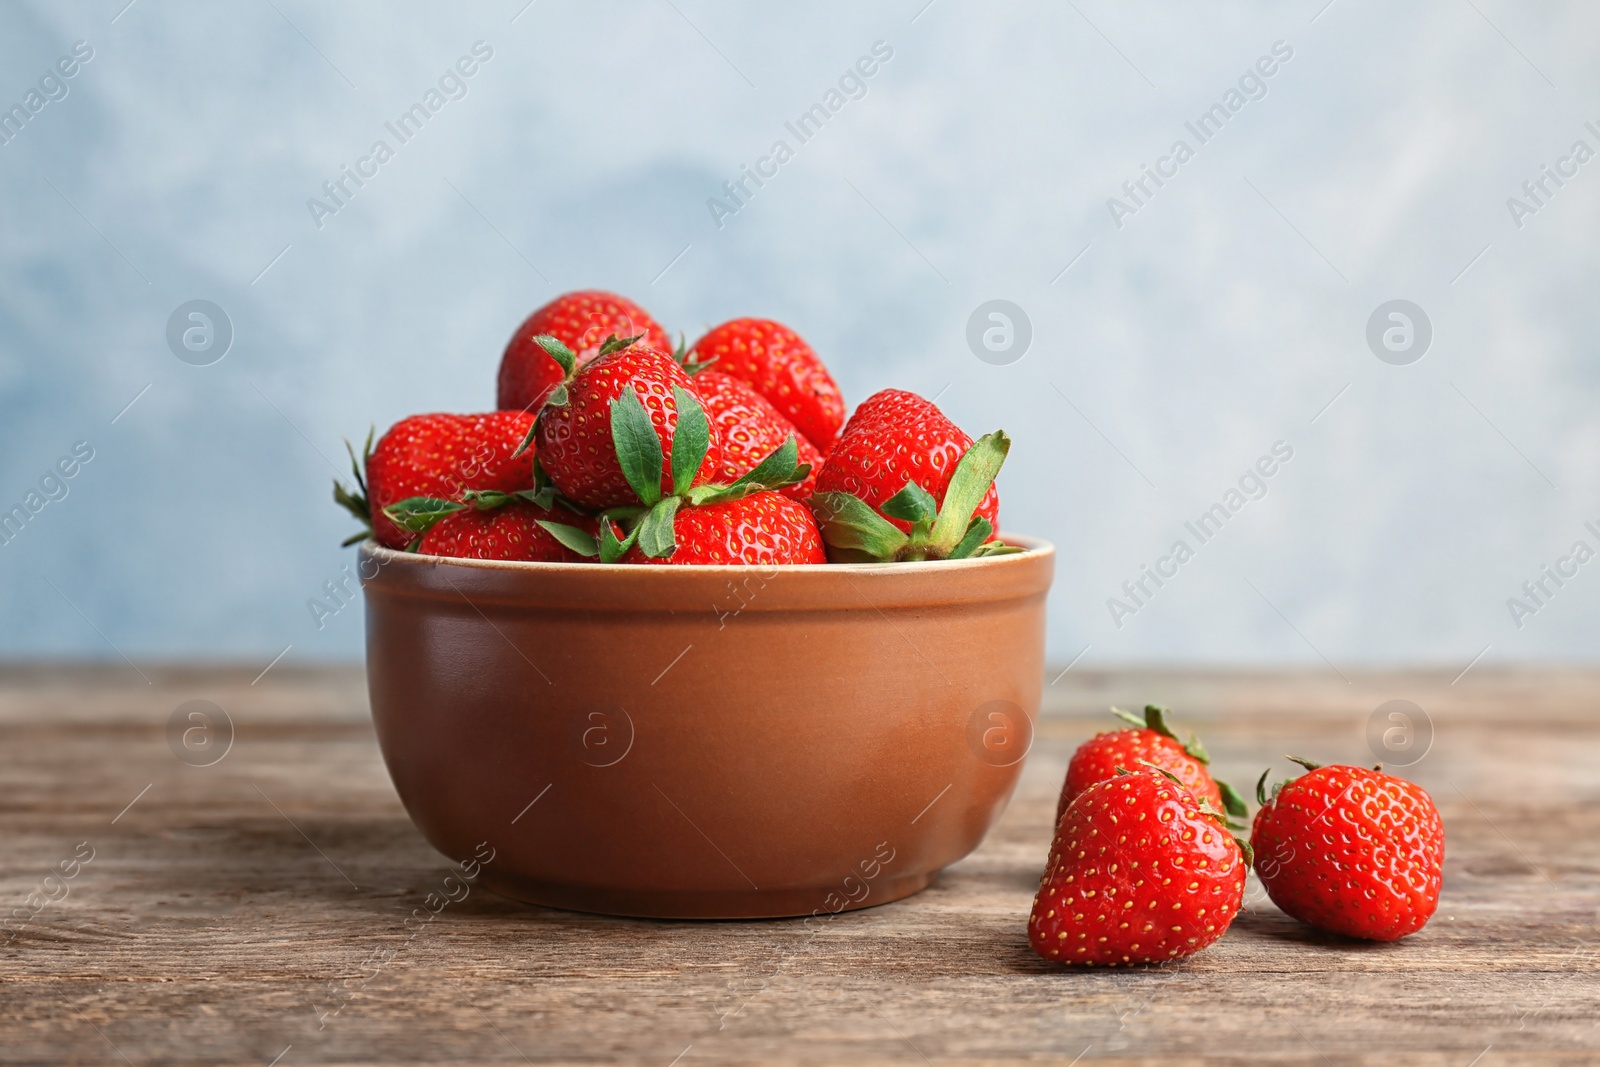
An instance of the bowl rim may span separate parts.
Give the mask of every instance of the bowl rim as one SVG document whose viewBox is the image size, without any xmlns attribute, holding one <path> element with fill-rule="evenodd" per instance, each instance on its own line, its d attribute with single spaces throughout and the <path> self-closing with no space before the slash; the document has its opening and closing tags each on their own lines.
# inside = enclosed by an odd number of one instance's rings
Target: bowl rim
<svg viewBox="0 0 1600 1067">
<path fill-rule="evenodd" d="M 370 537 L 359 544 L 361 553 L 372 557 L 382 566 L 398 562 L 416 566 L 455 566 L 477 571 L 504 571 L 534 574 L 573 574 L 596 575 L 608 573 L 649 574 L 680 576 L 686 573 L 727 574 L 769 574 L 776 572 L 795 575 L 832 573 L 879 574 L 885 572 L 908 575 L 989 568 L 1028 564 L 1055 555 L 1055 544 L 1040 538 L 1002 532 L 998 539 L 1024 549 L 1021 553 L 960 560 L 942 560 L 878 563 L 654 565 L 487 560 L 431 555 L 392 549 Z"/>
</svg>

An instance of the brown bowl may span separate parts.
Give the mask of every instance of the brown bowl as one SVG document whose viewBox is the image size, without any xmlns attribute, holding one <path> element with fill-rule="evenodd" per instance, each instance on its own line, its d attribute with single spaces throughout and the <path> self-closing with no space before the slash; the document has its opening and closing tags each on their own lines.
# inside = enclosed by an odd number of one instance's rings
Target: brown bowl
<svg viewBox="0 0 1600 1067">
<path fill-rule="evenodd" d="M 362 548 L 370 700 L 384 758 L 407 812 L 432 845 L 454 859 L 479 862 L 485 885 L 512 898 L 567 909 L 648 917 L 723 918 L 825 914 L 892 901 L 926 888 L 938 870 L 970 853 L 1005 807 L 1033 736 L 1043 673 L 1045 598 L 1053 573 L 1053 547 L 1041 541 L 1009 537 L 1024 553 L 973 560 L 880 565 L 674 567 L 465 561 L 394 552 L 369 542 Z"/>
</svg>

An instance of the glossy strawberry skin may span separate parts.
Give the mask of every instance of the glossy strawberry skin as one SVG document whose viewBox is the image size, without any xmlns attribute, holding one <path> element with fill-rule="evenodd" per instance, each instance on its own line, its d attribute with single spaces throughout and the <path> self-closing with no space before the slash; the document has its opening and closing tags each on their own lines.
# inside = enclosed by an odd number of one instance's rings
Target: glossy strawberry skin
<svg viewBox="0 0 1600 1067">
<path fill-rule="evenodd" d="M 1102 733 L 1081 744 L 1072 757 L 1057 809 L 1057 820 L 1075 797 L 1090 785 L 1116 777 L 1118 766 L 1131 771 L 1142 768 L 1144 760 L 1172 773 L 1198 798 L 1206 800 L 1218 811 L 1225 810 L 1221 791 L 1204 764 L 1187 753 L 1179 741 L 1147 728 L 1132 728 Z"/>
<path fill-rule="evenodd" d="M 404 530 L 383 514 L 383 508 L 409 498 L 421 496 L 457 501 L 468 489 L 513 492 L 533 488 L 533 451 L 511 458 L 533 424 L 533 416 L 519 410 L 470 415 L 434 414 L 411 416 L 397 423 L 379 440 L 366 463 L 366 477 L 374 536 L 387 547 L 403 550 L 417 536 Z"/>
<path fill-rule="evenodd" d="M 634 389 L 655 426 L 663 457 L 662 494 L 671 493 L 671 447 L 677 419 L 674 385 L 699 400 L 691 378 L 670 355 L 640 343 L 596 359 L 579 370 L 568 386 L 568 404 L 545 407 L 538 424 L 537 447 L 543 468 L 562 495 L 581 505 L 595 510 L 642 503 L 623 474 L 612 435 L 610 405 L 627 388 Z M 707 452 L 693 483 L 711 482 L 721 464 L 721 444 L 713 431 Z"/>
<path fill-rule="evenodd" d="M 677 547 L 670 556 L 651 559 L 635 545 L 624 557 L 622 562 L 676 565 L 755 565 L 826 564 L 826 557 L 820 533 L 808 507 L 776 492 L 763 491 L 733 501 L 696 507 L 680 507 L 673 522 Z"/>
<path fill-rule="evenodd" d="M 699 362 L 714 360 L 713 369 L 748 382 L 779 411 L 820 451 L 825 452 L 835 442 L 844 419 L 845 407 L 841 391 L 828 370 L 809 345 L 789 328 L 771 320 L 745 318 L 727 322 L 710 330 L 691 347 L 689 360 Z"/>
<path fill-rule="evenodd" d="M 1428 792 L 1411 782 L 1366 768 L 1336 765 L 1320 767 L 1288 783 L 1256 813 L 1251 834 L 1257 872 L 1272 901 L 1292 917 L 1330 932 L 1371 940 L 1392 941 L 1420 930 L 1436 910 L 1442 879 L 1445 830 Z"/>
<path fill-rule="evenodd" d="M 564 546 L 537 522 L 541 519 L 563 523 L 594 533 L 597 528 L 594 520 L 563 510 L 550 511 L 528 503 L 515 502 L 487 510 L 470 507 L 441 518 L 423 537 L 417 550 L 419 554 L 485 560 L 582 563 L 588 560 Z"/>
<path fill-rule="evenodd" d="M 946 488 L 959 461 L 974 441 L 945 417 L 933 403 L 911 392 L 889 389 L 873 395 L 855 410 L 819 472 L 815 491 L 852 493 L 875 509 L 902 490 L 908 481 L 915 481 L 942 505 Z M 992 484 L 975 511 L 999 531 L 997 490 Z M 910 532 L 910 524 L 897 518 L 888 520 L 903 532 Z"/>
<path fill-rule="evenodd" d="M 543 333 L 557 338 L 576 354 L 580 366 L 593 358 L 609 335 L 625 338 L 643 334 L 642 343 L 666 352 L 673 348 L 664 330 L 641 306 L 617 294 L 595 289 L 565 293 L 533 312 L 513 334 L 502 359 L 498 380 L 498 407 L 503 410 L 524 410 L 536 412 L 550 392 L 563 380 L 563 372 L 554 359 L 532 340 Z"/>
<path fill-rule="evenodd" d="M 794 500 L 804 500 L 811 495 L 823 459 L 807 438 L 798 432 L 791 422 L 748 383 L 713 369 L 706 369 L 694 375 L 693 380 L 722 449 L 722 460 L 717 476 L 719 481 L 731 483 L 754 468 L 792 435 L 795 439 L 800 462 L 811 465 L 811 472 L 804 481 L 779 491 Z"/>
<path fill-rule="evenodd" d="M 1192 955 L 1220 938 L 1240 909 L 1247 871 L 1240 847 L 1217 820 L 1201 812 L 1197 798 L 1187 789 L 1152 771 L 1130 773 L 1091 785 L 1075 798 L 1061 818 L 1029 922 L 1029 943 L 1043 959 L 1065 963 L 1111 966 L 1160 962 Z"/>
</svg>

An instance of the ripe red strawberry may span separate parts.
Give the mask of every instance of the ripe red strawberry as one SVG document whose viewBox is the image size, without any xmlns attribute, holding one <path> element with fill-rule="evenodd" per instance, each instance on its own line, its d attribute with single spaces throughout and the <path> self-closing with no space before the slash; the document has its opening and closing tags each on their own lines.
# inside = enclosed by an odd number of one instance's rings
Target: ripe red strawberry
<svg viewBox="0 0 1600 1067">
<path fill-rule="evenodd" d="M 1264 795 L 1265 773 L 1257 787 L 1261 803 L 1252 830 L 1257 872 L 1271 899 L 1287 914 L 1316 927 L 1347 936 L 1382 941 L 1396 940 L 1422 928 L 1436 910 L 1442 877 L 1445 830 L 1429 794 L 1418 785 L 1375 769 L 1338 765 L 1326 767 L 1296 759 L 1310 772 L 1280 784 L 1269 799 Z"/>
<path fill-rule="evenodd" d="M 749 565 L 818 564 L 827 562 L 821 535 L 808 508 L 776 492 L 764 491 L 725 502 L 677 508 L 674 522 L 675 550 L 661 558 L 649 558 L 637 544 L 622 558 L 624 563 L 708 565 L 744 564 Z"/>
<path fill-rule="evenodd" d="M 713 428 L 698 397 L 681 383 L 671 385 L 676 421 L 670 442 L 664 450 L 657 427 L 628 381 L 606 408 L 612 447 L 610 455 L 638 503 L 608 508 L 599 515 L 596 532 L 546 522 L 541 525 L 570 549 L 603 562 L 726 563 L 826 563 L 820 535 L 809 508 L 774 492 L 802 481 L 810 472 L 799 460 L 799 435 L 791 433 L 752 469 L 728 483 L 702 483 L 704 467 L 712 458 Z M 603 357 L 570 383 L 575 398 L 584 373 L 605 372 L 608 363 L 627 350 Z M 541 433 L 552 412 L 563 413 L 566 399 L 553 397 L 539 423 Z M 571 354 L 558 347 L 553 350 L 567 364 Z"/>
<path fill-rule="evenodd" d="M 1114 707 L 1112 713 L 1132 724 L 1131 728 L 1101 733 L 1080 745 L 1071 759 L 1056 813 L 1057 820 L 1073 798 L 1094 783 L 1117 777 L 1118 767 L 1132 770 L 1142 766 L 1153 765 L 1172 774 L 1197 797 L 1208 801 L 1215 808 L 1241 818 L 1248 812 L 1243 800 L 1232 787 L 1214 780 L 1208 770 L 1209 755 L 1192 733 L 1187 742 L 1180 741 L 1165 720 L 1168 708 L 1147 704 L 1144 720 Z"/>
<path fill-rule="evenodd" d="M 818 477 L 818 491 L 848 491 L 876 509 L 901 490 L 908 480 L 915 482 L 941 502 L 958 463 L 973 443 L 973 439 L 947 419 L 932 402 L 905 390 L 885 389 L 867 399 L 853 413 Z M 998 491 L 991 485 L 975 511 L 998 530 Z M 910 532 L 910 523 L 891 517 L 890 521 L 904 532 Z"/>
<path fill-rule="evenodd" d="M 818 450 L 825 452 L 837 438 L 845 413 L 844 399 L 835 381 L 810 346 L 790 328 L 771 320 L 746 318 L 729 321 L 710 330 L 689 349 L 688 361 L 703 364 L 715 360 L 715 369 L 746 381 L 783 413 Z"/>
<path fill-rule="evenodd" d="M 533 425 L 533 416 L 518 410 L 471 415 L 435 414 L 411 416 L 395 424 L 373 447 L 370 437 L 361 463 L 351 453 L 359 492 L 353 493 L 336 484 L 335 499 L 370 527 L 371 535 L 387 547 L 403 549 L 416 539 L 416 533 L 402 529 L 383 512 L 387 507 L 417 497 L 459 501 L 467 490 L 493 490 L 510 493 L 533 488 L 533 453 L 513 456 Z M 367 535 L 359 534 L 345 543 L 353 543 Z"/>
<path fill-rule="evenodd" d="M 533 312 L 519 327 L 508 344 L 500 366 L 498 382 L 498 408 L 535 412 L 565 376 L 562 367 L 533 339 L 540 335 L 554 336 L 574 352 L 580 365 L 594 358 L 605 339 L 612 335 L 622 338 L 642 335 L 643 343 L 663 351 L 671 351 L 672 346 L 664 330 L 639 305 L 619 295 L 598 289 L 565 293 Z"/>
<path fill-rule="evenodd" d="M 1000 430 L 975 442 L 928 401 L 910 392 L 890 389 L 875 394 L 856 409 L 818 473 L 813 504 L 833 562 L 960 558 L 1006 551 L 994 536 L 998 521 L 998 494 L 992 482 L 1009 448 L 1009 439 Z"/>
<path fill-rule="evenodd" d="M 1032 908 L 1028 934 L 1033 949 L 1046 960 L 1091 965 L 1153 963 L 1188 956 L 1220 939 L 1241 907 L 1248 862 L 1234 838 L 1188 789 L 1157 771 L 1139 771 L 1092 784 L 1075 798 L 1059 821 L 1046 870 Z"/>
<path fill-rule="evenodd" d="M 693 374 L 693 380 L 713 428 L 722 445 L 722 461 L 717 475 L 718 480 L 732 482 L 752 470 L 791 435 L 795 435 L 800 462 L 810 464 L 811 472 L 804 481 L 780 490 L 786 496 L 803 501 L 811 495 L 822 457 L 808 439 L 798 434 L 792 423 L 747 382 L 712 368 Z"/>
<path fill-rule="evenodd" d="M 642 403 L 653 436 L 661 452 L 671 455 L 679 419 L 678 391 L 699 401 L 690 377 L 671 356 L 657 349 L 639 343 L 605 350 L 595 360 L 580 368 L 549 399 L 538 420 L 536 438 L 541 465 L 562 495 L 583 506 L 595 509 L 655 503 L 640 496 L 620 462 L 612 402 Z M 703 459 L 681 489 L 712 480 L 721 464 L 721 444 L 713 433 L 703 446 Z M 659 496 L 674 491 L 674 470 L 658 468 Z"/>
<path fill-rule="evenodd" d="M 417 551 L 421 554 L 473 559 L 579 563 L 587 561 L 540 524 L 541 520 L 552 521 L 591 530 L 595 528 L 594 521 L 563 510 L 551 510 L 518 499 L 486 509 L 469 506 L 440 517 L 423 536 Z"/>
</svg>

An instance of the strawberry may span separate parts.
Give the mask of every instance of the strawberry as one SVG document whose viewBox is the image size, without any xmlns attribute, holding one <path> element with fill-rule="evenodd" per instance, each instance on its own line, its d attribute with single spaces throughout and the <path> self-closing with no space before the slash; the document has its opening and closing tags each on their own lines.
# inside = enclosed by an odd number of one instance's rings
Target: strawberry
<svg viewBox="0 0 1600 1067">
<path fill-rule="evenodd" d="M 826 452 L 838 436 L 845 410 L 842 392 L 813 349 L 790 328 L 771 320 L 744 318 L 727 322 L 710 330 L 691 347 L 687 357 L 691 365 L 703 365 L 715 362 L 717 371 L 745 380 L 772 403 L 819 451 Z"/>
<path fill-rule="evenodd" d="M 949 420 L 931 402 L 907 391 L 883 390 L 862 403 L 850 419 L 817 476 L 813 505 L 833 562 L 859 562 L 959 558 L 1015 551 L 993 538 L 998 521 L 998 497 L 993 481 L 1009 449 L 1009 438 L 1000 430 L 975 442 Z"/>
<path fill-rule="evenodd" d="M 607 336 L 642 337 L 646 345 L 669 352 L 672 346 L 665 332 L 647 312 L 625 297 L 596 289 L 563 294 L 533 312 L 517 329 L 507 346 L 500 367 L 498 381 L 498 408 L 536 412 L 549 394 L 565 377 L 563 368 L 534 339 L 541 335 L 554 336 L 573 352 L 580 365 L 594 358 Z"/>
<path fill-rule="evenodd" d="M 718 479 L 731 482 L 752 470 L 796 431 L 792 423 L 748 383 L 714 369 L 705 369 L 693 375 L 694 384 L 722 446 L 722 458 Z M 810 496 L 815 482 L 815 474 L 822 464 L 821 456 L 807 438 L 800 434 L 796 439 L 800 461 L 810 465 L 812 473 L 803 481 L 780 491 L 795 500 L 805 500 Z"/>
<path fill-rule="evenodd" d="M 1214 780 L 1208 770 L 1209 754 L 1192 733 L 1187 742 L 1180 741 L 1164 719 L 1170 709 L 1155 705 L 1146 705 L 1144 720 L 1115 707 L 1111 712 L 1133 726 L 1126 729 L 1101 733 L 1079 746 L 1071 760 L 1056 811 L 1057 820 L 1075 796 L 1094 783 L 1116 777 L 1118 767 L 1153 766 L 1172 774 L 1197 797 L 1242 819 L 1247 813 L 1247 807 L 1242 797 L 1228 784 Z"/>
<path fill-rule="evenodd" d="M 629 341 L 608 340 L 595 360 L 578 368 L 575 354 L 550 337 L 537 341 L 560 362 L 568 377 L 547 397 L 534 433 L 541 464 L 560 493 L 580 505 L 595 509 L 654 504 L 663 494 L 711 480 L 721 465 L 721 444 L 708 428 L 690 377 L 671 356 L 658 349 Z M 619 460 L 617 435 L 628 431 L 649 437 L 657 452 L 657 487 L 641 496 L 631 472 Z M 702 458 L 695 471 L 678 471 L 675 439 L 682 397 L 692 398 L 700 415 L 695 443 Z M 624 408 L 645 416 L 615 423 L 614 412 Z M 661 469 L 658 455 L 663 451 L 673 454 L 675 462 L 671 470 Z"/>
<path fill-rule="evenodd" d="M 676 422 L 666 456 L 653 419 L 632 389 L 622 388 L 604 411 L 609 422 L 612 449 L 606 458 L 617 467 L 638 503 L 615 506 L 601 512 L 596 532 L 548 522 L 541 524 L 571 550 L 606 562 L 703 564 L 722 563 L 826 563 L 821 537 L 807 506 L 773 492 L 805 481 L 811 469 L 799 461 L 798 434 L 788 433 L 782 444 L 753 468 L 729 483 L 706 483 L 701 480 L 714 443 L 710 421 L 698 397 L 681 384 L 671 388 Z M 601 358 L 587 369 L 594 372 L 631 349 Z M 551 409 L 540 418 L 541 431 Z"/>
<path fill-rule="evenodd" d="M 370 434 L 360 462 L 350 451 L 358 489 L 354 493 L 335 483 L 334 498 L 370 528 L 346 541 L 346 545 L 372 536 L 389 548 L 403 549 L 415 540 L 415 532 L 400 528 L 385 511 L 392 506 L 413 497 L 457 501 L 469 490 L 493 490 L 508 493 L 534 488 L 533 454 L 515 454 L 534 424 L 533 416 L 518 410 L 471 415 L 435 414 L 411 416 L 395 424 L 373 447 Z"/>
<path fill-rule="evenodd" d="M 1256 787 L 1261 804 L 1251 829 L 1258 875 L 1272 900 L 1288 915 L 1317 927 L 1346 936 L 1381 941 L 1397 940 L 1422 928 L 1435 911 L 1441 886 L 1444 849 L 1443 823 L 1429 795 L 1421 786 L 1374 769 L 1340 765 L 1323 766 L 1290 756 L 1309 772 L 1278 784 L 1269 799 L 1264 792 L 1266 773 Z"/>
<path fill-rule="evenodd" d="M 594 522 L 565 511 L 556 511 L 513 497 L 500 504 L 484 502 L 454 510 L 437 519 L 423 535 L 417 550 L 420 554 L 474 559 L 580 563 L 586 561 L 548 530 L 543 523 L 553 521 L 565 524 L 581 523 L 592 530 Z"/>
<path fill-rule="evenodd" d="M 1145 769 L 1088 785 L 1070 804 L 1060 820 L 1030 918 L 1028 935 L 1033 949 L 1046 960 L 1092 965 L 1159 962 L 1191 955 L 1221 938 L 1241 906 L 1248 864 L 1240 846 L 1207 804 L 1168 774 Z"/>
<path fill-rule="evenodd" d="M 827 562 L 821 535 L 808 508 L 776 492 L 763 491 L 747 496 L 708 505 L 678 507 L 674 520 L 675 551 L 658 558 L 650 558 L 636 543 L 622 559 L 624 563 L 711 565 L 745 564 L 750 565 L 821 564 Z"/>
</svg>

